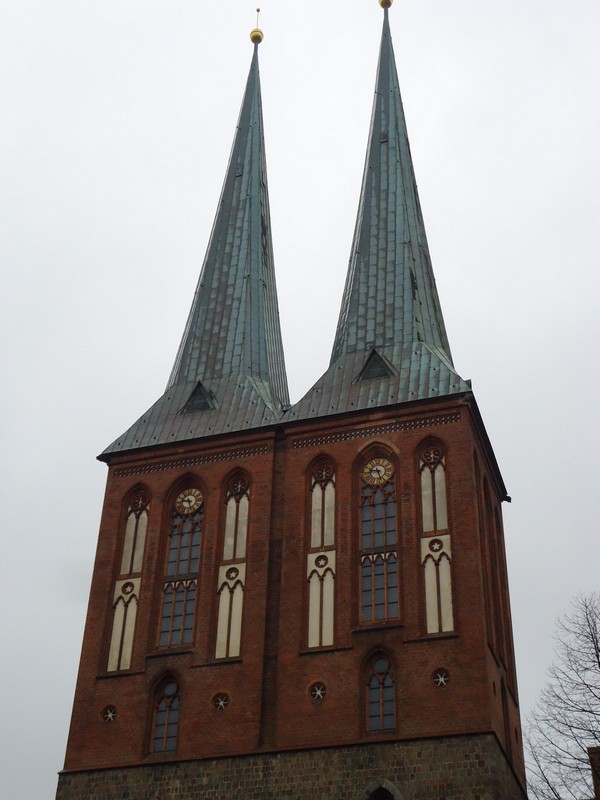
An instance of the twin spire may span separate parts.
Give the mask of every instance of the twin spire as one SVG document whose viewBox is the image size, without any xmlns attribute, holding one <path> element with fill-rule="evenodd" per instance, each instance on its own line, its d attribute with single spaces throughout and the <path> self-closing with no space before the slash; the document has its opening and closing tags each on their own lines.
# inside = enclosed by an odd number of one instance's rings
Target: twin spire
<svg viewBox="0 0 600 800">
<path fill-rule="evenodd" d="M 277 301 L 273 259 L 257 44 L 264 38 L 258 27 L 251 32 L 254 52 L 226 176 L 210 240 L 189 316 L 165 395 L 102 455 L 259 427 L 279 421 L 301 419 L 467 391 L 468 387 L 454 372 L 431 265 L 412 164 L 387 14 L 392 0 L 379 0 L 385 14 L 371 127 L 356 229 L 330 367 L 300 402 L 290 408 Z"/>
<path fill-rule="evenodd" d="M 231 376 L 248 378 L 260 384 L 266 402 L 276 410 L 289 404 L 275 281 L 268 192 L 258 56 L 258 46 L 263 34 L 257 29 L 253 30 L 254 52 L 224 185 L 208 247 L 189 317 L 169 382 L 168 387 L 200 381 L 208 383 Z"/>
</svg>

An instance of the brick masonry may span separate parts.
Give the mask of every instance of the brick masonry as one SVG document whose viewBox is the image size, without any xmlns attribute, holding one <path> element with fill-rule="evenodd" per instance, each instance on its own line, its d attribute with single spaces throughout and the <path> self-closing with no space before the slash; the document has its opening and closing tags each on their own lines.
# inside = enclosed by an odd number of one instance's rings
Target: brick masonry
<svg viewBox="0 0 600 800">
<path fill-rule="evenodd" d="M 159 798 L 308 796 L 358 798 L 363 786 L 383 777 L 402 786 L 402 797 L 518 798 L 503 752 L 522 785 L 525 779 L 501 523 L 493 526 L 493 511 L 499 519 L 502 488 L 491 452 L 468 403 L 456 399 L 408 409 L 364 412 L 343 420 L 297 424 L 145 453 L 122 455 L 111 461 L 69 740 L 58 800 L 142 800 Z M 361 466 L 369 456 L 383 453 L 394 462 L 399 520 L 398 536 L 402 567 L 401 618 L 372 626 L 359 624 L 357 567 L 357 490 Z M 453 589 L 455 631 L 442 635 L 426 634 L 419 543 L 419 456 L 425 441 L 438 442 L 447 455 L 449 509 L 453 542 Z M 177 492 L 192 485 L 202 490 L 206 511 L 196 624 L 192 646 L 172 649 L 156 647 L 169 515 Z M 310 533 L 309 478 L 313 465 L 324 456 L 336 466 L 336 579 L 335 646 L 308 650 L 306 633 L 307 604 L 306 555 Z M 214 658 L 217 608 L 216 580 L 221 560 L 225 485 L 235 470 L 242 470 L 249 480 L 251 497 L 241 658 Z M 120 563 L 127 498 L 141 487 L 151 500 L 131 667 L 123 672 L 106 672 L 114 587 Z M 385 650 L 394 664 L 397 727 L 375 742 L 367 732 L 365 720 L 365 665 L 376 650 Z M 167 673 L 177 680 L 182 697 L 176 759 L 150 754 L 153 699 L 158 684 Z M 316 681 L 328 687 L 325 702 L 314 703 L 308 691 Z M 224 691 L 232 699 L 225 714 L 214 709 L 213 696 Z M 442 690 L 431 679 L 439 667 L 449 671 L 450 684 Z M 250 784 L 255 774 L 268 776 L 266 794 Z M 110 725 L 103 720 L 103 709 L 113 705 L 119 714 Z M 485 544 L 496 530 L 497 549 L 486 553 Z M 201 794 L 190 794 L 189 786 L 204 786 Z M 462 753 L 463 742 L 471 742 L 473 750 Z M 321 444 L 324 433 L 335 439 Z M 505 653 L 499 648 L 504 631 Z"/>
<path fill-rule="evenodd" d="M 466 736 L 410 742 L 395 742 L 193 761 L 130 768 L 98 770 L 60 775 L 57 800 L 234 800 L 269 800 L 273 798 L 291 798 L 300 800 L 366 800 L 378 786 L 384 786 L 395 800 L 525 800 L 525 795 L 509 767 L 495 736 Z"/>
</svg>

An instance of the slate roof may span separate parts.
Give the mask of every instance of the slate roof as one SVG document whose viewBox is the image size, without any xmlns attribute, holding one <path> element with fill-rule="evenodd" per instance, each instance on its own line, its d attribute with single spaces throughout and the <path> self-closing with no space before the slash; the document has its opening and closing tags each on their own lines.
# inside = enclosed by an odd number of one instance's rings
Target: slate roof
<svg viewBox="0 0 600 800">
<path fill-rule="evenodd" d="M 182 341 L 165 394 L 140 419 L 101 455 L 255 428 L 275 423 L 308 419 L 469 392 L 471 388 L 454 369 L 432 269 L 413 168 L 390 31 L 388 12 L 385 8 L 375 96 L 359 209 L 345 289 L 329 368 L 302 399 L 290 409 L 279 320 L 273 264 L 257 45 L 255 49 L 229 165 L 206 257 Z"/>
<path fill-rule="evenodd" d="M 106 449 L 102 455 L 260 426 L 276 420 L 289 402 L 274 272 L 257 44 L 256 44 L 226 176 L 210 240 L 189 316 L 165 394 L 127 431 Z"/>
<path fill-rule="evenodd" d="M 285 415 L 285 419 L 302 419 L 470 391 L 470 386 L 455 373 L 434 278 L 418 195 L 397 73 L 387 10 L 384 21 L 371 125 L 360 201 L 348 272 L 329 369 L 299 402 Z"/>
</svg>

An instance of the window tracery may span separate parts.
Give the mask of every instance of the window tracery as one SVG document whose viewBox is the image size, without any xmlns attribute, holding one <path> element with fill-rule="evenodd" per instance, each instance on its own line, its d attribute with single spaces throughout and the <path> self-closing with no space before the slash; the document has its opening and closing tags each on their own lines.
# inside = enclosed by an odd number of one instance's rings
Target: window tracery
<svg viewBox="0 0 600 800">
<path fill-rule="evenodd" d="M 190 488 L 180 493 L 176 498 L 171 515 L 171 529 L 168 537 L 159 642 L 159 646 L 164 647 L 178 646 L 192 643 L 193 638 L 194 622 L 204 515 L 204 503 L 202 493 L 197 488 Z"/>
<path fill-rule="evenodd" d="M 246 554 L 250 498 L 249 483 L 244 475 L 236 475 L 228 483 L 226 494 L 225 530 L 223 540 L 223 555 L 218 578 L 219 609 L 218 613 L 216 647 L 215 654 L 216 658 L 228 658 L 239 657 L 241 650 L 241 635 L 246 572 Z"/>
<path fill-rule="evenodd" d="M 127 505 L 125 521 L 125 531 L 119 573 L 113 592 L 113 620 L 107 669 L 109 671 L 126 670 L 130 667 L 141 582 L 141 578 L 148 520 L 149 500 L 146 490 L 138 490 L 131 497 Z"/>
<path fill-rule="evenodd" d="M 370 459 L 361 473 L 360 522 L 361 598 L 361 621 L 366 624 L 399 618 L 399 579 L 397 544 L 397 515 L 393 466 L 386 458 Z"/>
<path fill-rule="evenodd" d="M 320 460 L 312 470 L 310 481 L 311 503 L 311 527 L 310 550 L 307 556 L 306 572 L 308 584 L 308 648 L 331 646 L 334 642 L 334 587 L 336 564 L 335 537 L 335 472 L 333 464 L 327 460 Z"/>
<path fill-rule="evenodd" d="M 168 677 L 160 683 L 155 695 L 151 749 L 152 753 L 172 752 L 176 750 L 180 713 L 180 698 L 178 685 L 174 678 Z"/>
<path fill-rule="evenodd" d="M 452 549 L 447 510 L 446 461 L 444 450 L 439 445 L 429 444 L 422 449 L 419 465 L 420 473 L 423 536 L 421 540 L 421 562 L 424 578 L 425 612 L 427 634 L 454 631 L 454 619 L 451 566 L 452 562 Z"/>
<path fill-rule="evenodd" d="M 393 730 L 396 725 L 395 692 L 395 685 L 391 661 L 386 653 L 378 652 L 372 656 L 368 663 L 366 673 L 366 709 L 367 731 L 372 732 Z"/>
<path fill-rule="evenodd" d="M 444 530 L 448 528 L 447 504 L 446 493 L 445 458 L 442 450 L 438 446 L 429 445 L 423 450 L 420 463 L 421 483 L 421 491 L 423 522 L 423 531 L 427 532 Z"/>
</svg>

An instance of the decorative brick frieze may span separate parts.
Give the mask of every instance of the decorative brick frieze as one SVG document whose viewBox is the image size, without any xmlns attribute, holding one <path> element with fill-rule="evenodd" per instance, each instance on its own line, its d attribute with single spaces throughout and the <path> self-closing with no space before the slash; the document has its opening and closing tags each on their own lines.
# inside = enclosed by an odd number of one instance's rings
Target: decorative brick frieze
<svg viewBox="0 0 600 800">
<path fill-rule="evenodd" d="M 224 461 L 231 461 L 267 453 L 271 450 L 271 446 L 265 445 L 264 446 L 242 449 L 237 449 L 232 451 L 213 453 L 165 462 L 153 463 L 127 468 L 116 469 L 113 477 L 118 478 L 129 477 L 167 471 L 172 470 L 183 469 L 202 464 Z"/>
<path fill-rule="evenodd" d="M 461 412 L 456 412 L 451 414 L 402 421 L 398 420 L 390 423 L 360 428 L 349 429 L 335 433 L 320 436 L 297 440 L 292 445 L 294 449 L 325 445 L 337 442 L 369 437 L 396 432 L 414 430 L 457 423 L 461 421 Z"/>
</svg>

